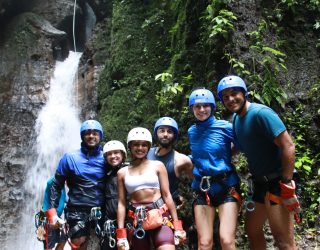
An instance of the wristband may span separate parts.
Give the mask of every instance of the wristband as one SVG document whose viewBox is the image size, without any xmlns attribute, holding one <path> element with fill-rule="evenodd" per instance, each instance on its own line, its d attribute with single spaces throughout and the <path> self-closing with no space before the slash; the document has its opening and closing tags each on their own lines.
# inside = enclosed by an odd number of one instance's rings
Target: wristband
<svg viewBox="0 0 320 250">
<path fill-rule="evenodd" d="M 118 228 L 120 229 L 116 229 L 116 233 L 117 239 L 126 238 L 127 238 L 127 232 L 125 228 Z"/>
<path fill-rule="evenodd" d="M 182 221 L 180 220 L 173 220 L 173 225 L 175 230 L 183 230 Z"/>
</svg>

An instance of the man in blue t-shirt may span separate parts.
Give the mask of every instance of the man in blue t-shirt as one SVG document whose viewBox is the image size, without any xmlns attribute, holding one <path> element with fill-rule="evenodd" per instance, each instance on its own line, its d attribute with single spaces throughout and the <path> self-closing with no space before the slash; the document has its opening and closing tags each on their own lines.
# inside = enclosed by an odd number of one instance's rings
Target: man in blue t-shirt
<svg viewBox="0 0 320 250">
<path fill-rule="evenodd" d="M 253 186 L 253 192 L 252 197 L 254 206 L 246 212 L 245 224 L 250 243 L 250 249 L 266 249 L 266 242 L 264 237 L 263 226 L 267 219 L 268 220 L 276 245 L 280 249 L 297 249 L 294 238 L 293 219 L 294 214 L 297 222 L 299 219 L 300 206 L 295 193 L 295 183 L 292 179 L 293 177 L 295 157 L 295 146 L 283 123 L 277 114 L 270 108 L 264 105 L 254 103 L 250 103 L 247 99 L 248 92 L 244 82 L 239 76 L 226 76 L 218 83 L 218 96 L 225 107 L 234 114 L 233 119 L 233 127 L 237 149 L 243 152 L 247 158 L 249 171 L 252 176 Z"/>
</svg>

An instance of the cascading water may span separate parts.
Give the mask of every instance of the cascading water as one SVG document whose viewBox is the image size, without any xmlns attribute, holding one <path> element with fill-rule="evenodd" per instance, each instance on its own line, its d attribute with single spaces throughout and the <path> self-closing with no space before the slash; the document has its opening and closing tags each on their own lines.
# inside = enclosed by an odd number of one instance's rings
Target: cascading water
<svg viewBox="0 0 320 250">
<path fill-rule="evenodd" d="M 22 221 L 18 234 L 19 239 L 10 242 L 11 246 L 6 249 L 25 249 L 30 250 L 43 249 L 43 244 L 36 239 L 34 221 L 34 215 L 41 207 L 43 201 L 44 191 L 48 178 L 53 175 L 60 159 L 65 152 L 73 150 L 80 147 L 80 121 L 78 117 L 77 103 L 75 91 L 75 79 L 81 54 L 70 51 L 69 56 L 64 62 L 57 62 L 53 77 L 50 84 L 49 97 L 48 101 L 39 114 L 37 119 L 35 128 L 37 135 L 36 146 L 37 158 L 35 164 L 31 165 L 25 185 L 25 189 L 29 199 L 25 201 L 25 206 L 23 209 Z"/>
</svg>

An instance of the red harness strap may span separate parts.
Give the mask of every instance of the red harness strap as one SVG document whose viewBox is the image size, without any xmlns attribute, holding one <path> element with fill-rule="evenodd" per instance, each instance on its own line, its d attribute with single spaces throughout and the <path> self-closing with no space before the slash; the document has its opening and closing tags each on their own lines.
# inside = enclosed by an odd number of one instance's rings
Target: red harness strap
<svg viewBox="0 0 320 250">
<path fill-rule="evenodd" d="M 45 237 L 46 245 L 46 249 L 49 249 L 48 235 L 49 231 L 48 233 L 49 229 L 49 226 L 47 222 L 44 227 L 45 229 Z"/>
<path fill-rule="evenodd" d="M 68 243 L 72 249 L 78 249 L 85 243 L 79 244 L 81 245 L 77 245 L 73 243 L 72 243 L 70 238 L 69 237 L 67 241 Z M 67 228 L 68 230 L 67 225 L 65 225 L 64 230 L 66 235 L 68 235 L 67 232 Z"/>
<path fill-rule="evenodd" d="M 69 240 L 67 240 L 69 244 L 72 249 L 79 249 L 80 248 L 82 244 L 78 245 L 75 244 L 70 241 L 72 240 L 67 239 Z"/>
<path fill-rule="evenodd" d="M 230 190 L 230 192 L 229 192 L 231 196 L 237 200 L 240 206 L 241 206 L 242 202 L 240 194 L 238 193 L 234 187 L 233 186 Z"/>
<path fill-rule="evenodd" d="M 266 193 L 266 198 L 271 201 L 272 201 L 277 204 L 282 204 L 282 200 L 280 196 L 275 195 L 269 192 Z"/>
</svg>

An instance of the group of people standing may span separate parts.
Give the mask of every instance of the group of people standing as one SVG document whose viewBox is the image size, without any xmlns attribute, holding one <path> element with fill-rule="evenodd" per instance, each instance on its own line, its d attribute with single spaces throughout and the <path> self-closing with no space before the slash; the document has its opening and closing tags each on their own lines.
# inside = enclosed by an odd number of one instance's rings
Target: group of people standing
<svg viewBox="0 0 320 250">
<path fill-rule="evenodd" d="M 293 179 L 295 147 L 282 121 L 272 109 L 263 105 L 249 102 L 247 89 L 243 79 L 237 76 L 226 76 L 218 84 L 217 93 L 223 105 L 234 114 L 232 123 L 214 118 L 216 103 L 213 93 L 207 89 L 196 89 L 189 95 L 189 108 L 195 118 L 195 124 L 188 129 L 190 152 L 189 157 L 174 150 L 174 142 L 178 139 L 179 130 L 176 121 L 170 117 L 161 117 L 154 126 L 153 137 L 147 128 L 136 127 L 129 131 L 127 138 L 127 148 L 130 153 L 130 162 L 126 163 L 127 155 L 126 147 L 118 140 L 109 141 L 102 147 L 103 130 L 101 124 L 94 120 L 85 121 L 81 126 L 80 133 L 82 141 L 80 150 L 65 154 L 60 161 L 50 188 L 50 200 L 46 214 L 50 225 L 63 224 L 56 213 L 61 194 L 66 182 L 68 187 L 68 200 L 64 210 L 68 228 L 65 238 L 69 238 L 72 249 L 87 249 L 90 226 L 94 221 L 97 233 L 102 235 L 101 249 L 175 249 L 175 245 L 183 244 L 186 236 L 181 219 L 179 221 L 176 207 L 180 205 L 182 200 L 178 190 L 180 176 L 184 174 L 192 180 L 193 209 L 198 238 L 198 249 L 213 249 L 214 222 L 219 215 L 220 223 L 219 233 L 221 249 L 236 249 L 236 232 L 238 215 L 242 202 L 239 177 L 232 163 L 232 155 L 241 150 L 247 157 L 252 186 L 251 208 L 246 212 L 245 225 L 251 249 L 266 249 L 263 227 L 267 219 L 276 245 L 279 249 L 296 249 L 293 225 L 293 216 L 298 217 L 300 206 L 295 193 L 295 183 Z M 152 147 L 154 138 L 156 146 Z"/>
</svg>

